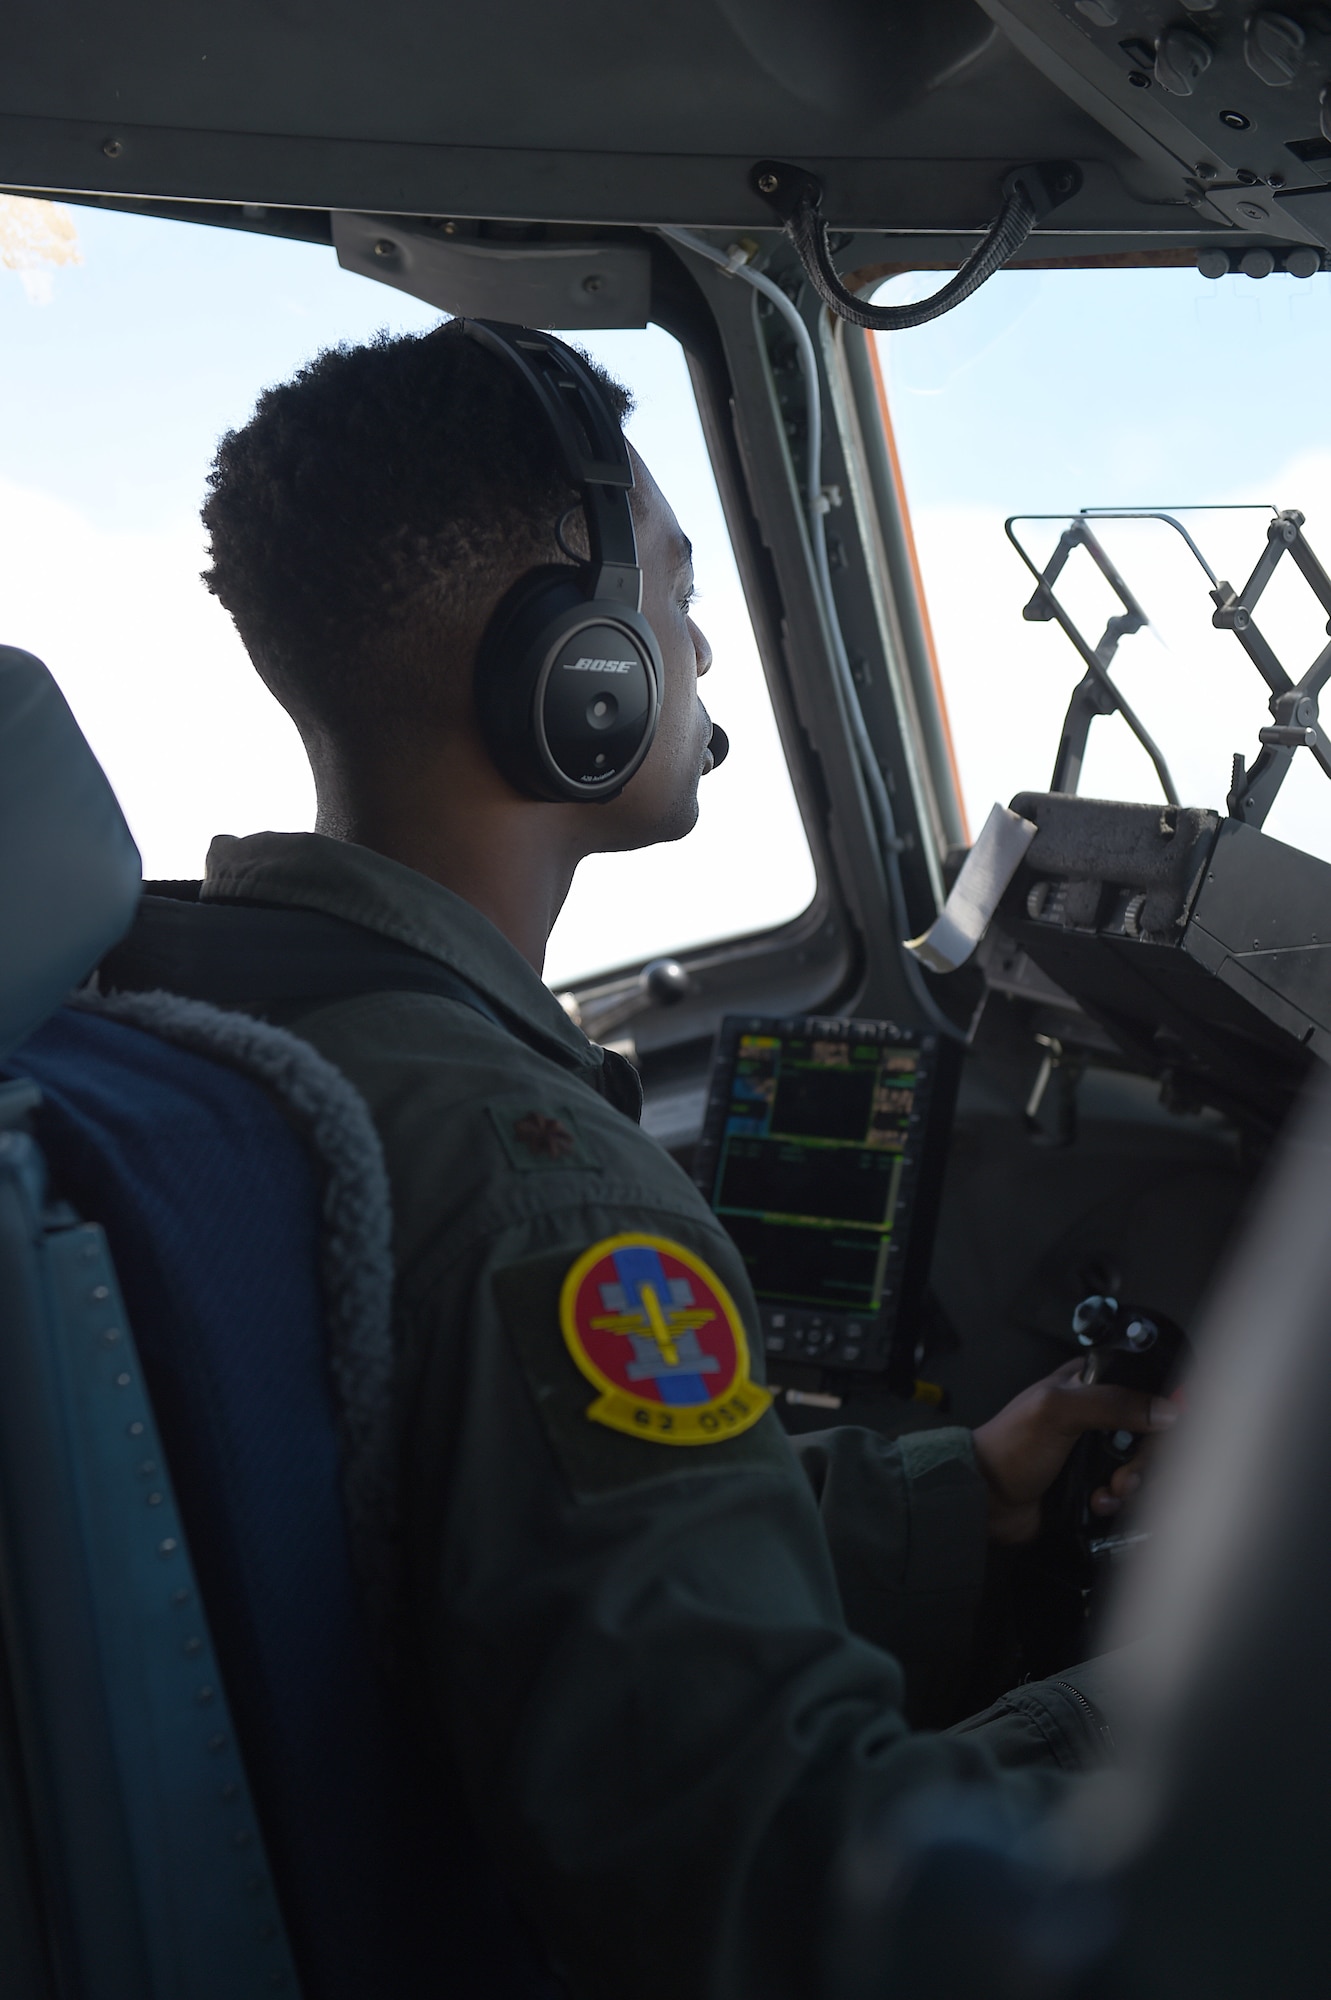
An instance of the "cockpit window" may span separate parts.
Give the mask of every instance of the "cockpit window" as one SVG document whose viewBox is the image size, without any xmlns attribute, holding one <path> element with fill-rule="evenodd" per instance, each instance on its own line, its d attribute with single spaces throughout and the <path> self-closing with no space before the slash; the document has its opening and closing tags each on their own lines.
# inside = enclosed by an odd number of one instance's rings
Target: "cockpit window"
<svg viewBox="0 0 1331 2000">
<path fill-rule="evenodd" d="M 0 402 L 0 639 L 36 652 L 51 667 L 122 800 L 150 877 L 196 877 L 212 833 L 310 827 L 314 793 L 294 727 L 259 683 L 224 612 L 198 579 L 205 559 L 198 510 L 218 435 L 246 419 L 258 392 L 330 344 L 437 324 L 433 308 L 341 270 L 327 247 L 81 208 L 0 200 L 0 326 L 7 356 Z M 726 767 L 703 783 L 699 829 L 676 846 L 593 861 L 581 876 L 553 938 L 546 973 L 556 985 L 631 960 L 779 925 L 807 908 L 816 883 L 722 516 L 682 351 L 663 331 L 572 335 L 631 386 L 639 405 L 628 429 L 694 543 L 698 618 L 716 657 L 703 694 L 733 744 Z"/>
<path fill-rule="evenodd" d="M 1328 278 L 1227 276 L 1211 282 L 1193 268 L 1002 272 L 954 313 L 919 330 L 876 337 L 970 821 L 979 825 L 993 800 L 1051 785 L 1067 702 L 1086 669 L 1057 623 L 1022 618 L 1037 586 L 1003 531 L 1009 515 L 1062 516 L 1013 524 L 1040 569 L 1079 508 L 1160 509 L 1178 521 L 1093 519 L 1092 531 L 1149 622 L 1121 638 L 1109 671 L 1163 756 L 1182 803 L 1225 809 L 1236 752 L 1252 767 L 1271 692 L 1232 631 L 1213 628 L 1211 582 L 1178 528 L 1185 528 L 1217 580 L 1241 589 L 1265 549 L 1273 509 L 1299 509 L 1310 546 L 1331 570 L 1331 377 L 1324 365 Z M 1289 561 L 1282 562 L 1255 615 L 1291 680 L 1298 681 L 1327 643 L 1327 614 Z M 1161 799 L 1159 774 L 1119 713 L 1092 722 L 1078 789 L 1087 796 Z M 1300 748 L 1265 825 L 1273 836 L 1331 859 L 1331 783 Z M 1093 649 L 1123 605 L 1082 547 L 1073 552 L 1054 589 Z M 892 279 L 877 296 L 898 303 L 934 288 L 937 273 Z"/>
</svg>

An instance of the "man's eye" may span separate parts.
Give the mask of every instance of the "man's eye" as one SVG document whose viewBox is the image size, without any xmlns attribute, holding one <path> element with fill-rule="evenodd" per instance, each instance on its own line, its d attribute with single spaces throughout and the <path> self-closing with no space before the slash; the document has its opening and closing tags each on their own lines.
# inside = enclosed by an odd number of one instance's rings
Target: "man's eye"
<svg viewBox="0 0 1331 2000">
<path fill-rule="evenodd" d="M 683 612 L 687 613 L 696 602 L 698 597 L 698 592 L 696 586 L 691 584 L 679 599 L 680 607 Z"/>
</svg>

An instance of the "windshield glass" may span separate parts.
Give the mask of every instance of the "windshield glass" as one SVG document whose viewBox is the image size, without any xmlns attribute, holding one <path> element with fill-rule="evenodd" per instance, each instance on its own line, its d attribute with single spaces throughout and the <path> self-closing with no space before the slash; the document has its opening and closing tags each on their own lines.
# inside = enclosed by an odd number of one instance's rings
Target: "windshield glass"
<svg viewBox="0 0 1331 2000">
<path fill-rule="evenodd" d="M 1007 515 L 1063 513 L 1064 519 L 1014 524 L 1038 569 L 1052 554 L 1069 515 L 1081 507 L 1162 508 L 1176 513 L 1217 577 L 1241 588 L 1265 549 L 1272 507 L 1302 511 L 1311 547 L 1331 569 L 1331 373 L 1324 364 L 1331 277 L 1206 280 L 1190 269 L 1002 272 L 952 313 L 916 331 L 876 336 L 970 820 L 979 826 L 993 800 L 1051 784 L 1065 709 L 1086 668 L 1056 623 L 1022 619 L 1036 582 L 1003 532 Z M 1182 803 L 1225 809 L 1233 754 L 1255 761 L 1270 691 L 1232 632 L 1213 629 L 1209 579 L 1180 534 L 1162 521 L 1095 521 L 1094 534 L 1150 622 L 1121 641 L 1109 671 L 1162 753 Z M 1292 681 L 1299 679 L 1327 643 L 1327 614 L 1285 557 L 1254 615 Z M 1151 800 L 1164 796 L 1156 769 L 1120 714 L 1094 720 L 1078 789 L 1086 795 Z M 1272 835 L 1331 859 L 1331 783 L 1300 749 L 1265 826 Z M 1093 648 L 1122 605 L 1082 547 L 1072 555 L 1054 590 Z M 939 282 L 930 272 L 893 280 L 876 294 L 884 304 L 927 295 Z"/>
<path fill-rule="evenodd" d="M 296 730 L 259 682 L 225 613 L 198 580 L 205 557 L 198 510 L 219 434 L 245 421 L 262 386 L 287 378 L 324 346 L 437 325 L 436 310 L 339 268 L 329 247 L 0 196 L 0 327 L 6 361 L 0 405 L 0 640 L 32 650 L 51 667 L 120 797 L 151 877 L 197 877 L 212 833 L 309 829 L 315 799 Z M 698 614 L 716 655 L 705 701 L 733 742 L 728 762 L 702 785 L 699 829 L 681 844 L 587 863 L 553 937 L 545 972 L 556 985 L 620 963 L 774 926 L 799 914 L 814 896 L 814 876 L 721 512 L 682 351 L 663 331 L 567 336 L 599 356 L 634 392 L 639 407 L 627 428 L 695 544 Z"/>
</svg>

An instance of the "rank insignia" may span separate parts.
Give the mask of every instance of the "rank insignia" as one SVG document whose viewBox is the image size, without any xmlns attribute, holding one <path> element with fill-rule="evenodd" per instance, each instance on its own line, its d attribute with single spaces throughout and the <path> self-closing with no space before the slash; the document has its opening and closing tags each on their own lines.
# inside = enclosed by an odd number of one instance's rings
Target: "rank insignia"
<svg viewBox="0 0 1331 2000">
<path fill-rule="evenodd" d="M 741 1317 L 725 1285 L 703 1260 L 679 1243 L 653 1236 L 630 1234 L 605 1239 L 588 1249 L 569 1270 L 562 1287 L 559 1310 L 564 1341 L 577 1367 L 600 1393 L 585 1411 L 589 1419 L 629 1434 L 668 1444 L 702 1446 L 748 1430 L 771 1404 L 770 1394 L 751 1380 L 747 1342 Z"/>
</svg>

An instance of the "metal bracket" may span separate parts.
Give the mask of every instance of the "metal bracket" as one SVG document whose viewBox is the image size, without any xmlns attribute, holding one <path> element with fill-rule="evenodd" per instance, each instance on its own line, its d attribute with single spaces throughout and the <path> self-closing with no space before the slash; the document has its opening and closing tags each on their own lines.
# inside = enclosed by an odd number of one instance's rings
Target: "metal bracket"
<svg viewBox="0 0 1331 2000">
<path fill-rule="evenodd" d="M 1057 622 L 1087 666 L 1087 674 L 1073 691 L 1063 725 L 1050 791 L 1061 793 L 1077 792 L 1091 724 L 1096 717 L 1120 713 L 1153 762 L 1168 804 L 1180 803 L 1164 755 L 1107 671 L 1121 640 L 1147 626 L 1149 619 L 1098 541 L 1084 513 L 1071 518 L 1045 568 L 1038 567 L 1013 530 L 1018 522 L 1068 518 L 1063 516 L 1011 516 L 1004 522 L 1006 535 L 1036 580 L 1036 590 L 1022 612 L 1027 622 Z M 1074 550 L 1084 547 L 1123 605 L 1123 612 L 1111 616 L 1097 646 L 1090 646 L 1052 590 Z"/>
<path fill-rule="evenodd" d="M 1249 770 L 1241 754 L 1236 754 L 1227 806 L 1230 817 L 1253 827 L 1261 827 L 1276 799 L 1297 747 L 1309 747 L 1323 772 L 1331 778 L 1331 742 L 1319 721 L 1318 696 L 1331 674 L 1331 643 L 1324 647 L 1299 681 L 1293 682 L 1253 619 L 1253 610 L 1283 557 L 1289 553 L 1328 617 L 1327 630 L 1331 635 L 1331 580 L 1303 536 L 1304 515 L 1293 509 L 1278 512 L 1267 528 L 1267 547 L 1240 593 L 1224 580 L 1216 580 L 1210 593 L 1216 606 L 1211 622 L 1217 629 L 1233 631 L 1271 690 L 1269 705 L 1274 724 L 1258 731 L 1262 747 Z"/>
</svg>

